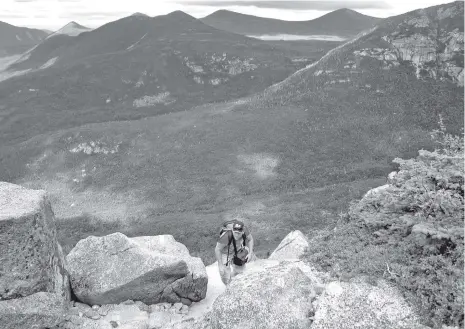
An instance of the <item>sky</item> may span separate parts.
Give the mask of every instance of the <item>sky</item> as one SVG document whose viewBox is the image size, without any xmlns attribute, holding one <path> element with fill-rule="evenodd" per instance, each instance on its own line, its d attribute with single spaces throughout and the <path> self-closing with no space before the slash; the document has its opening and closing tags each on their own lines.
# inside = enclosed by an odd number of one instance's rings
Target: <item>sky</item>
<svg viewBox="0 0 465 329">
<path fill-rule="evenodd" d="M 349 8 L 364 14 L 382 18 L 401 14 L 413 10 L 450 2 L 453 1 L 421 0 L 382 0 L 378 1 L 368 0 L 353 0 L 349 1 L 331 0 L 327 1 L 311 0 L 304 1 L 282 0 L 269 1 L 263 0 L 238 0 L 234 1 L 224 0 L 0 0 L 1 7 L 0 14 L 0 21 L 14 25 L 55 31 L 71 21 L 75 21 L 80 24 L 91 28 L 95 28 L 107 23 L 138 12 L 153 16 L 163 15 L 176 10 L 181 10 L 197 18 L 203 17 L 210 14 L 219 9 L 225 9 L 241 13 L 264 17 L 276 18 L 284 20 L 308 20 L 313 19 L 340 8 Z"/>
</svg>

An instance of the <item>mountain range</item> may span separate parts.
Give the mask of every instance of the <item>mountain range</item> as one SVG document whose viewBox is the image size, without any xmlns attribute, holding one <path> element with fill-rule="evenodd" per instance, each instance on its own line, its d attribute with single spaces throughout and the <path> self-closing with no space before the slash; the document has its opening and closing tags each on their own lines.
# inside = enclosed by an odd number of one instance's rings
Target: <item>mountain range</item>
<svg viewBox="0 0 465 329">
<path fill-rule="evenodd" d="M 371 27 L 382 19 L 361 14 L 351 9 L 343 8 L 329 13 L 315 19 L 306 21 L 286 21 L 243 14 L 227 10 L 219 10 L 201 19 L 201 21 L 216 28 L 244 35 L 268 35 L 279 34 L 302 35 L 333 35 L 347 37 L 352 37 L 364 30 Z"/>
<path fill-rule="evenodd" d="M 11 142 L 16 138 L 29 138 L 35 134 L 92 122 L 134 119 L 174 111 L 185 110 L 195 105 L 232 99 L 245 96 L 262 90 L 274 83 L 282 80 L 297 70 L 318 59 L 337 43 L 315 41 L 304 46 L 297 43 L 295 51 L 292 46 L 275 44 L 216 29 L 182 12 L 176 12 L 152 18 L 141 14 L 128 16 L 95 29 L 75 36 L 60 34 L 48 38 L 26 53 L 2 73 L 6 81 L 0 82 L 0 96 L 8 112 L 0 123 L 1 131 L 0 141 Z"/>
</svg>

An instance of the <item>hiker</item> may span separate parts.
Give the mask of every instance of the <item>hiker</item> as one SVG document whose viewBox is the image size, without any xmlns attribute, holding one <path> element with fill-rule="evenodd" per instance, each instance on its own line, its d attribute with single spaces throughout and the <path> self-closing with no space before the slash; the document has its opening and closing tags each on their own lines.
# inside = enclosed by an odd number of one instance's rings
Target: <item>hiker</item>
<svg viewBox="0 0 465 329">
<path fill-rule="evenodd" d="M 220 236 L 217 242 L 215 250 L 215 254 L 218 264 L 220 275 L 223 282 L 227 286 L 233 277 L 243 272 L 245 268 L 246 263 L 250 262 L 256 259 L 253 250 L 254 240 L 247 227 L 240 220 L 232 220 L 224 223 L 220 233 Z"/>
</svg>

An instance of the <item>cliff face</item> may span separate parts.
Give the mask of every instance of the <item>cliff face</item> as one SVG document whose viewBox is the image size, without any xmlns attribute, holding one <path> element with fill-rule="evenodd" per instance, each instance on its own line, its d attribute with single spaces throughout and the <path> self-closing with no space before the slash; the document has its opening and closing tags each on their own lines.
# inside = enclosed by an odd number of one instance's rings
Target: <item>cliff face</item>
<svg viewBox="0 0 465 329">
<path fill-rule="evenodd" d="M 414 11 L 387 21 L 380 25 L 377 34 L 383 33 L 382 39 L 385 43 L 385 48 L 366 48 L 353 52 L 358 56 L 367 56 L 382 60 L 386 67 L 396 65 L 400 62 L 410 62 L 415 67 L 417 78 L 430 78 L 450 80 L 462 87 L 464 82 L 463 72 L 464 28 L 463 20 L 464 10 L 464 2 L 455 2 L 447 5 Z"/>
</svg>

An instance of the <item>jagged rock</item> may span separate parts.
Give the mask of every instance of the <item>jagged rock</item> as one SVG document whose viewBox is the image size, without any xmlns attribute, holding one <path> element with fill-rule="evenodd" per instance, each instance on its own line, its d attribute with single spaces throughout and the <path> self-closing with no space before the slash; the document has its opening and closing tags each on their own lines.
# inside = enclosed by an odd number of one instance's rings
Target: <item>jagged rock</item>
<svg viewBox="0 0 465 329">
<path fill-rule="evenodd" d="M 295 230 L 290 233 L 283 239 L 279 245 L 273 252 L 269 257 L 269 259 L 281 260 L 292 259 L 299 259 L 302 257 L 309 246 L 308 241 L 304 234 L 300 230 Z"/>
<path fill-rule="evenodd" d="M 270 329 L 275 328 L 310 328 L 311 323 L 308 315 L 312 308 L 313 283 L 293 262 L 286 263 L 269 260 L 256 260 L 255 270 L 247 270 L 233 279 L 224 293 L 217 298 L 213 304 L 211 312 L 211 329 L 227 328 L 257 329 L 262 328 Z"/>
<path fill-rule="evenodd" d="M 54 214 L 45 191 L 27 189 L 17 185 L 0 181 L 0 318 L 22 319 L 10 328 L 30 328 L 27 324 L 36 322 L 41 325 L 53 326 L 58 314 L 64 313 L 70 299 L 70 291 L 69 280 L 65 267 L 65 262 L 61 248 L 57 241 Z M 42 308 L 41 301 L 48 307 Z M 22 305 L 15 309 L 12 305 Z M 57 309 L 53 309 L 56 305 Z"/>
<path fill-rule="evenodd" d="M 355 55 L 367 56 L 381 60 L 389 67 L 400 61 L 410 61 L 416 70 L 416 75 L 419 80 L 425 77 L 437 79 L 449 78 L 453 82 L 460 86 L 464 85 L 463 58 L 464 41 L 463 24 L 463 2 L 458 1 L 444 6 L 436 12 L 432 9 L 414 11 L 406 15 L 403 22 L 398 21 L 394 30 L 382 38 L 390 45 L 386 49 L 374 48 L 365 49 Z"/>
<path fill-rule="evenodd" d="M 57 294 L 44 292 L 37 292 L 37 293 L 21 298 L 12 299 L 0 302 L 0 327 L 2 328 L 15 329 L 48 328 L 56 325 L 64 320 L 66 315 L 67 303 L 62 297 L 63 296 Z"/>
<path fill-rule="evenodd" d="M 393 172 L 389 173 L 387 180 L 388 184 L 394 184 L 394 181 L 397 174 L 397 171 L 391 171 Z"/>
<path fill-rule="evenodd" d="M 381 194 L 385 192 L 388 192 L 388 190 L 391 185 L 389 184 L 384 184 L 386 185 L 379 186 L 368 191 L 366 193 L 363 197 L 363 199 L 370 197 L 376 197 Z"/>
<path fill-rule="evenodd" d="M 89 304 L 100 304 L 119 303 L 128 299 L 138 300 L 148 304 L 153 304 L 164 301 L 172 303 L 179 302 L 184 298 L 194 301 L 202 300 L 206 295 L 207 277 L 204 265 L 200 258 L 191 257 L 186 247 L 175 241 L 173 237 L 169 235 L 129 238 L 119 232 L 102 237 L 91 236 L 78 242 L 76 246 L 67 256 L 72 287 L 79 300 Z"/>
<path fill-rule="evenodd" d="M 405 301 L 397 289 L 389 285 L 384 281 L 378 281 L 378 286 L 373 286 L 360 281 L 358 282 L 332 282 L 327 285 L 326 289 L 318 301 L 318 305 L 311 328 L 314 329 L 331 329 L 335 328 L 342 329 L 362 328 L 367 329 L 428 329 L 419 323 L 419 319 L 412 309 Z"/>
</svg>

